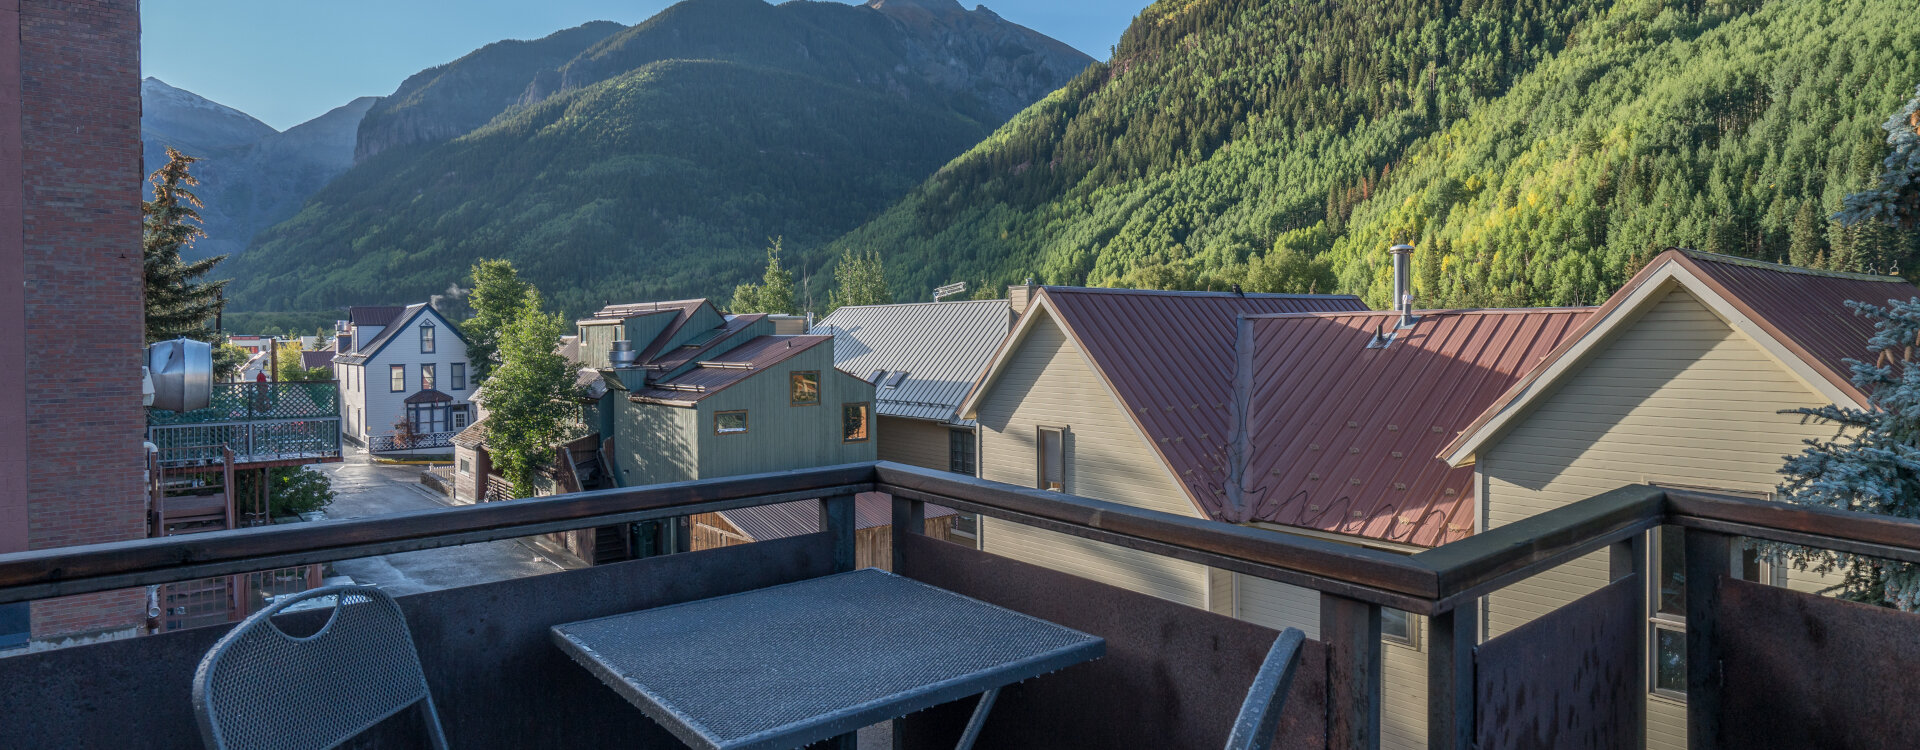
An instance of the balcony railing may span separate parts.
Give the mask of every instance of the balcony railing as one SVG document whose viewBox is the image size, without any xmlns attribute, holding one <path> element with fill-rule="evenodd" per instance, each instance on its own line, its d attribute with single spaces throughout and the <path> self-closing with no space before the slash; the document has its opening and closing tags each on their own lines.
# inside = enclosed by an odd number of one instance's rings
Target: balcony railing
<svg viewBox="0 0 1920 750">
<path fill-rule="evenodd" d="M 1103 637 L 1108 656 L 1002 692 L 980 747 L 1220 747 L 1274 630 L 1056 571 L 930 539 L 919 533 L 926 503 L 1311 589 L 1320 597 L 1319 636 L 1308 643 L 1283 712 L 1277 747 L 1373 748 L 1382 742 L 1381 606 L 1427 616 L 1425 723 L 1430 748 L 1645 746 L 1646 614 L 1639 539 L 1659 524 L 1679 526 L 1686 544 L 1689 747 L 1899 747 L 1920 734 L 1920 712 L 1910 711 L 1910 673 L 1920 657 L 1920 620 L 1902 613 L 1735 580 L 1728 557 L 1735 537 L 1762 539 L 1920 563 L 1920 523 L 1654 487 L 1623 488 L 1418 554 L 1400 555 L 880 462 L 0 556 L 0 604 L 824 497 L 820 533 L 401 597 L 450 740 L 462 747 L 680 746 L 552 646 L 546 630 L 555 624 L 743 591 L 853 568 L 852 494 L 876 490 L 893 494 L 895 572 Z M 0 684 L 14 686 L 0 746 L 194 746 L 199 741 L 187 689 L 195 663 L 224 628 L 217 626 L 0 659 Z M 1474 629 L 1478 598 L 1600 549 L 1611 553 L 1614 582 L 1507 634 L 1480 640 Z M 949 747 L 972 706 L 963 701 L 894 722 L 902 748 Z M 294 613 L 287 627 L 313 627 L 322 613 Z M 847 659 L 862 658 L 861 644 L 848 644 Z M 942 648 L 936 631 L 923 647 Z"/>
<path fill-rule="evenodd" d="M 458 435 L 459 431 L 443 431 L 428 433 L 417 433 L 410 436 L 404 436 L 397 434 L 373 435 L 369 436 L 369 451 L 376 453 L 412 450 L 444 449 L 453 447 L 452 439 Z"/>
<path fill-rule="evenodd" d="M 148 409 L 148 440 L 158 446 L 162 467 L 208 465 L 220 463 L 223 446 L 232 450 L 239 464 L 287 461 L 338 459 L 341 455 L 338 383 L 318 382 L 227 383 L 213 385 L 211 406 L 186 413 Z"/>
</svg>

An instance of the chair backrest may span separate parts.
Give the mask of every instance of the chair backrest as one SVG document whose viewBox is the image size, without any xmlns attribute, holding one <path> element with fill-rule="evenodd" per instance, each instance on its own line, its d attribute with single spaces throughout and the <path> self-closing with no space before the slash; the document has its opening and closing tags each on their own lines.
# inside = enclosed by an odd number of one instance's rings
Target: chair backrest
<svg viewBox="0 0 1920 750">
<path fill-rule="evenodd" d="M 206 745 L 215 750 L 322 750 L 336 746 L 419 702 L 433 747 L 445 749 L 446 743 L 404 615 L 390 595 L 368 586 L 326 586 L 284 598 L 247 618 L 217 642 L 198 664 L 191 696 Z M 286 634 L 271 619 L 296 604 L 329 598 L 318 605 L 329 610 L 329 620 L 313 635 L 298 637 Z"/>
<path fill-rule="evenodd" d="M 1295 628 L 1285 628 L 1274 641 L 1244 700 L 1226 745 L 1226 750 L 1267 750 L 1270 746 L 1300 659 L 1300 649 L 1305 637 L 1303 632 Z"/>
</svg>

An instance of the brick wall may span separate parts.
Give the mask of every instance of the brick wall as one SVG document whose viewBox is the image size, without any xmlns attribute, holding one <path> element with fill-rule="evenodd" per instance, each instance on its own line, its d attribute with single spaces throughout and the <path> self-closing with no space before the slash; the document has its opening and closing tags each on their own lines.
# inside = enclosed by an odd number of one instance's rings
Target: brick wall
<svg viewBox="0 0 1920 750">
<path fill-rule="evenodd" d="M 139 194 L 135 188 L 141 173 L 139 7 L 137 0 L 19 0 L 20 121 L 25 333 L 28 546 L 33 549 L 144 538 L 144 414 L 139 389 L 143 343 Z M 144 621 L 145 592 L 133 589 L 36 603 L 32 630 L 37 638 L 134 628 Z"/>
</svg>

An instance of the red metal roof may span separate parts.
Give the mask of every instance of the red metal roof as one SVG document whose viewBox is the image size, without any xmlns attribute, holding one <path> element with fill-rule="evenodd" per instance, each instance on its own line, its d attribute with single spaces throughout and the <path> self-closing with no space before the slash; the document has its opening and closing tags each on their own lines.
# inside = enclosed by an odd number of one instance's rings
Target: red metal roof
<svg viewBox="0 0 1920 750">
<path fill-rule="evenodd" d="M 1043 286 L 1036 295 L 1056 310 L 1062 324 L 1083 349 L 1198 506 L 1216 517 L 1220 506 L 1212 500 L 1224 465 L 1220 459 L 1229 436 L 1229 405 L 1235 358 L 1236 319 L 1241 315 L 1311 312 L 1366 311 L 1359 298 L 1345 295 L 1291 295 L 1176 292 Z"/>
<path fill-rule="evenodd" d="M 780 336 L 769 335 L 756 337 L 721 355 L 723 362 L 697 365 L 694 369 L 632 394 L 631 399 L 673 405 L 690 405 L 751 377 L 784 360 L 812 347 L 832 340 L 831 336 L 796 335 Z M 682 386 L 682 388 L 665 388 L 660 385 Z"/>
<path fill-rule="evenodd" d="M 818 500 L 802 500 L 785 503 L 721 511 L 720 514 L 744 534 L 757 541 L 761 541 L 818 532 Z M 858 493 L 855 497 L 855 513 L 856 529 L 867 529 L 891 524 L 891 496 L 884 493 Z M 956 514 L 951 509 L 929 504 L 925 506 L 925 517 L 931 519 Z"/>
<path fill-rule="evenodd" d="M 1474 518 L 1472 467 L 1452 468 L 1436 457 L 1442 447 L 1583 322 L 1594 308 L 1422 311 L 1412 328 L 1395 330 L 1398 314 L 1392 311 L 1269 316 L 1250 318 L 1249 383 L 1244 507 L 1234 508 L 1227 494 L 1224 455 L 1203 498 L 1212 514 L 1233 522 L 1262 521 L 1421 546 L 1435 546 L 1472 534 Z M 1385 347 L 1367 348 L 1378 330 L 1395 333 Z"/>
<path fill-rule="evenodd" d="M 1871 360 L 1865 344 L 1874 332 L 1873 321 L 1850 310 L 1845 303 L 1851 300 L 1885 306 L 1890 299 L 1909 300 L 1920 292 L 1902 278 L 1815 270 L 1696 251 L 1675 251 L 1673 257 L 1689 266 L 1730 300 L 1814 366 L 1845 391 L 1865 402 L 1865 395 L 1852 386 L 1849 359 Z"/>
<path fill-rule="evenodd" d="M 741 314 L 730 318 L 718 329 L 718 333 L 704 343 L 691 349 L 680 347 L 652 360 L 643 360 L 643 364 L 648 368 L 663 371 L 670 371 L 690 362 L 703 358 L 752 324 L 764 319 L 766 314 Z"/>
</svg>

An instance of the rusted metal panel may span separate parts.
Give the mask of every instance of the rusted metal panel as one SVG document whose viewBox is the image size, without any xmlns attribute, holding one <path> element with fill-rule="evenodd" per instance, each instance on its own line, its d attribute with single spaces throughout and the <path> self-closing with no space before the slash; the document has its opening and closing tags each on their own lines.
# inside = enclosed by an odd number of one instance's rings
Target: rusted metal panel
<svg viewBox="0 0 1920 750">
<path fill-rule="evenodd" d="M 1640 577 L 1630 575 L 1547 615 L 1481 644 L 1474 654 L 1476 735 L 1479 748 L 1562 748 L 1567 750 L 1640 747 L 1644 738 L 1636 720 L 1638 702 L 1644 700 L 1643 687 L 1638 679 L 1644 620 L 1637 615 L 1643 585 Z"/>
<path fill-rule="evenodd" d="M 743 591 L 825 575 L 831 571 L 830 540 L 822 533 L 697 553 L 668 556 L 399 597 L 452 747 L 508 750 L 535 747 L 679 748 L 684 746 L 551 645 L 550 626 Z M 229 627 L 215 626 L 0 659 L 0 685 L 33 687 L 6 691 L 7 720 L 0 723 L 0 748 L 201 748 L 190 696 L 192 676 L 200 658 Z M 355 747 L 419 747 L 406 741 L 414 721 L 388 722 Z M 291 632 L 308 632 L 318 627 L 328 612 L 295 612 L 276 619 Z"/>
<path fill-rule="evenodd" d="M 1223 475 L 1222 453 L 1229 437 L 1237 317 L 1241 315 L 1367 310 L 1357 297 L 1342 295 L 1237 294 L 1218 292 L 1174 292 L 1045 286 L 1039 294 L 1058 314 L 1063 326 L 1091 360 L 1100 376 L 1109 384 L 1149 441 L 1202 510 L 1217 516 L 1222 506 L 1212 491 Z"/>
<path fill-rule="evenodd" d="M 1430 547 L 1472 534 L 1474 513 L 1472 466 L 1452 467 L 1437 458 L 1442 447 L 1582 323 L 1593 308 L 1421 311 L 1412 327 L 1397 328 L 1399 312 L 1338 312 L 1251 316 L 1245 363 L 1251 386 L 1245 405 L 1245 468 L 1240 481 L 1245 507 L 1226 507 L 1227 521 L 1264 521 Z M 1216 471 L 1206 491 L 1225 501 L 1234 495 Z M 1392 336 L 1380 346 L 1377 335 Z"/>
<path fill-rule="evenodd" d="M 977 746 L 1004 748 L 1204 748 L 1224 746 L 1243 700 L 1277 634 L 1274 630 L 1040 567 L 906 533 L 898 540 L 903 574 L 952 591 L 1102 637 L 1107 641 L 1107 657 L 1002 690 Z M 1275 748 L 1325 748 L 1326 648 L 1318 641 L 1307 641 L 1276 734 Z M 951 748 L 966 722 L 974 702 L 962 700 L 894 722 L 904 748 Z"/>
<path fill-rule="evenodd" d="M 1920 665 L 1920 616 L 1728 578 L 1720 587 L 1718 627 L 1714 634 L 1719 643 L 1723 675 L 1720 699 L 1720 748 L 1912 748 L 1920 734 L 1920 683 L 1914 679 L 1915 665 Z"/>
</svg>

